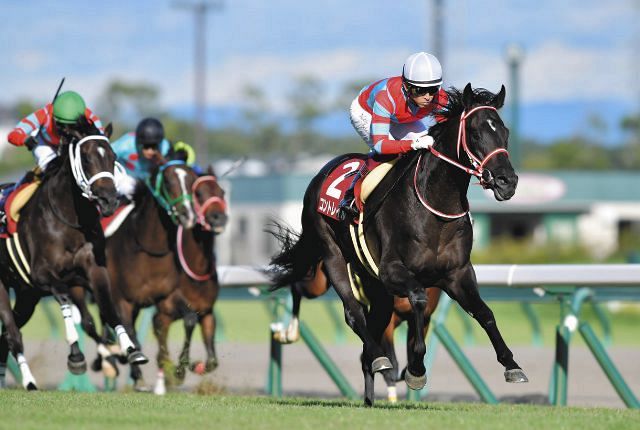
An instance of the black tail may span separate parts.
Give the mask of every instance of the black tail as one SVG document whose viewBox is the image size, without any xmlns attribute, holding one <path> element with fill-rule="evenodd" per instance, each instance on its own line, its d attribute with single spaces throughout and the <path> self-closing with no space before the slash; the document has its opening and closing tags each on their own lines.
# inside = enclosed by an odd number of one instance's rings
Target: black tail
<svg viewBox="0 0 640 430">
<path fill-rule="evenodd" d="M 291 229 L 273 220 L 272 229 L 265 230 L 278 239 L 282 247 L 282 251 L 271 259 L 269 268 L 267 273 L 273 283 L 272 290 L 292 285 L 293 283 L 314 277 L 316 268 L 321 259 L 320 251 L 319 240 L 311 231 L 304 231 L 299 235 Z"/>
</svg>

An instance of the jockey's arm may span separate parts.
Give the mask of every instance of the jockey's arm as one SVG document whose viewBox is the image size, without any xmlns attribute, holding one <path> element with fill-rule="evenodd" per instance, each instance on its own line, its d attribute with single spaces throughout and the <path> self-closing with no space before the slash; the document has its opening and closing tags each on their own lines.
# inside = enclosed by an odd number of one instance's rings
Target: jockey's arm
<svg viewBox="0 0 640 430">
<path fill-rule="evenodd" d="M 375 152 L 379 154 L 396 154 L 405 153 L 412 150 L 411 144 L 414 143 L 410 140 L 394 140 L 390 134 L 391 114 L 388 108 L 381 103 L 375 102 L 373 108 L 373 112 L 370 132 L 372 149 Z"/>
<path fill-rule="evenodd" d="M 44 107 L 38 110 L 19 121 L 15 128 L 8 134 L 8 141 L 15 146 L 22 146 L 25 144 L 25 140 L 35 132 L 46 122 L 47 114 Z"/>
</svg>

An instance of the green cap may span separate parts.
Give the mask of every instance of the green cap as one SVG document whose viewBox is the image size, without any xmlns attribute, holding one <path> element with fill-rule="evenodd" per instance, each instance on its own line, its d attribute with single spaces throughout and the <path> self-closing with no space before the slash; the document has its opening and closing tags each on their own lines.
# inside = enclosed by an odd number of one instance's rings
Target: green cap
<svg viewBox="0 0 640 430">
<path fill-rule="evenodd" d="M 81 116 L 85 114 L 86 106 L 82 97 L 77 93 L 73 91 L 67 91 L 60 94 L 55 100 L 53 104 L 53 115 L 55 120 L 60 123 L 67 124 L 74 124 Z"/>
</svg>

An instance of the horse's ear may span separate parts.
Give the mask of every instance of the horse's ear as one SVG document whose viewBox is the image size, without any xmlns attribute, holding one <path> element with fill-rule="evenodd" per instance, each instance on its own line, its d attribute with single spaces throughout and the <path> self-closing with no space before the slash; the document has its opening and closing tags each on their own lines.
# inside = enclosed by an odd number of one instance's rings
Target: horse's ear
<svg viewBox="0 0 640 430">
<path fill-rule="evenodd" d="M 212 165 L 208 165 L 206 171 L 208 175 L 213 176 L 215 177 L 216 175 L 214 171 L 214 169 Z"/>
<path fill-rule="evenodd" d="M 471 83 L 468 83 L 465 87 L 463 91 L 463 104 L 466 110 L 470 109 L 473 103 L 474 95 L 473 90 L 471 86 Z"/>
<path fill-rule="evenodd" d="M 500 109 L 504 104 L 506 94 L 506 90 L 504 85 L 502 85 L 500 90 L 498 94 L 494 97 L 491 103 L 496 109 Z"/>
<path fill-rule="evenodd" d="M 113 127 L 111 122 L 109 122 L 105 128 L 104 131 L 104 135 L 108 138 L 110 138 L 112 134 L 113 130 Z"/>
</svg>

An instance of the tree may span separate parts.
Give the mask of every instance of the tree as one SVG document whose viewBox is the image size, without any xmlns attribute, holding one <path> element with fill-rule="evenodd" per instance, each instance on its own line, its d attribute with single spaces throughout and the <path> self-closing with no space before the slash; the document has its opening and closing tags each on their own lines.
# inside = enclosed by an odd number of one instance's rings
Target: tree
<svg viewBox="0 0 640 430">
<path fill-rule="evenodd" d="M 100 97 L 98 104 L 98 111 L 101 115 L 114 121 L 119 121 L 130 125 L 136 123 L 142 118 L 146 116 L 157 116 L 162 112 L 158 101 L 159 95 L 159 91 L 155 86 L 145 83 L 139 83 L 116 80 L 109 82 Z"/>
</svg>

